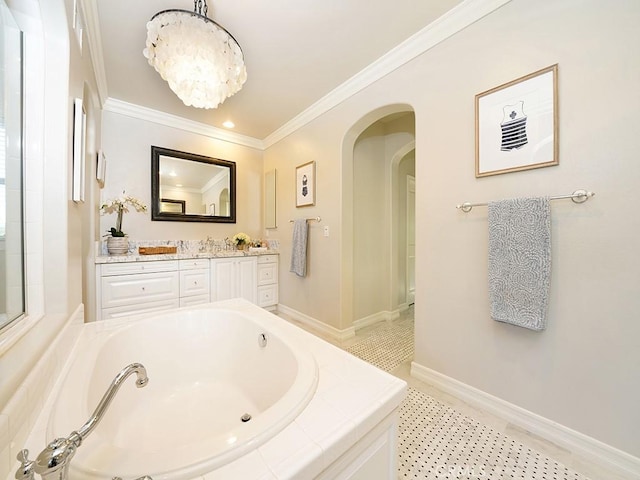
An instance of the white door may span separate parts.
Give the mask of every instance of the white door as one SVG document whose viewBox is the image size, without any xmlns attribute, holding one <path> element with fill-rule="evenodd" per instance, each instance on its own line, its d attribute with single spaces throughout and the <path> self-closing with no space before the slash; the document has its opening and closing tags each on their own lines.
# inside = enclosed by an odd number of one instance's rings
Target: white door
<svg viewBox="0 0 640 480">
<path fill-rule="evenodd" d="M 407 280 L 406 278 L 407 292 L 407 304 L 410 305 L 415 302 L 415 177 L 407 175 L 407 187 L 406 210 L 407 216 L 406 220 L 407 230 L 407 246 L 406 250 L 407 254 L 406 264 Z"/>
</svg>

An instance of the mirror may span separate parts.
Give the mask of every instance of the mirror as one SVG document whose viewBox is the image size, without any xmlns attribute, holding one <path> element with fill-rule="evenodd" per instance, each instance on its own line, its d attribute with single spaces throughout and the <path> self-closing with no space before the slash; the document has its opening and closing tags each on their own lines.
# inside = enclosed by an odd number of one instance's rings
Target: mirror
<svg viewBox="0 0 640 480">
<path fill-rule="evenodd" d="M 22 73 L 23 68 L 22 59 L 23 52 L 22 35 L 5 2 L 0 0 L 0 192 L 0 330 L 15 320 L 22 318 L 25 311 L 24 244 L 23 173 L 22 169 L 23 153 L 22 148 L 23 144 L 22 131 L 23 120 Z"/>
<path fill-rule="evenodd" d="M 184 221 L 226 223 L 236 223 L 236 166 L 235 162 L 153 146 L 151 150 L 152 198 L 152 221 Z"/>
<path fill-rule="evenodd" d="M 264 189 L 265 195 L 264 203 L 265 207 L 265 229 L 273 229 L 277 228 L 276 213 L 276 171 L 275 169 L 265 173 L 265 185 Z"/>
</svg>

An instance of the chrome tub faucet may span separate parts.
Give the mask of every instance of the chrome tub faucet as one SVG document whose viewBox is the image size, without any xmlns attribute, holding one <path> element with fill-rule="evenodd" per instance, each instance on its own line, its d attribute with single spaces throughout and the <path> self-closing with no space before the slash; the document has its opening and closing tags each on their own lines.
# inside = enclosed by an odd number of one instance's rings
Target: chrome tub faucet
<svg viewBox="0 0 640 480">
<path fill-rule="evenodd" d="M 55 439 L 38 455 L 35 461 L 28 460 L 28 450 L 22 450 L 17 457 L 21 464 L 15 475 L 16 480 L 35 480 L 35 474 L 41 475 L 42 480 L 68 480 L 68 473 L 70 462 L 83 440 L 96 428 L 119 389 L 121 384 L 132 374 L 136 372 L 137 378 L 135 383 L 138 388 L 146 386 L 149 381 L 145 367 L 139 363 L 132 363 L 119 372 L 111 383 L 89 420 L 79 429 L 71 433 L 68 437 Z"/>
</svg>

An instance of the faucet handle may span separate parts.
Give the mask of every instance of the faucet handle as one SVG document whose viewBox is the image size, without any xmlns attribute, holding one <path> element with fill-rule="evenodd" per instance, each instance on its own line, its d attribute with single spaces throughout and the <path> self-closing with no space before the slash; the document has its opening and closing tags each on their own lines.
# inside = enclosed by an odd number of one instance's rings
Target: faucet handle
<svg viewBox="0 0 640 480">
<path fill-rule="evenodd" d="M 27 449 L 24 449 L 19 452 L 16 459 L 22 463 L 14 475 L 17 480 L 33 480 L 35 475 L 34 474 L 34 462 L 28 459 L 28 455 L 29 453 Z"/>
</svg>

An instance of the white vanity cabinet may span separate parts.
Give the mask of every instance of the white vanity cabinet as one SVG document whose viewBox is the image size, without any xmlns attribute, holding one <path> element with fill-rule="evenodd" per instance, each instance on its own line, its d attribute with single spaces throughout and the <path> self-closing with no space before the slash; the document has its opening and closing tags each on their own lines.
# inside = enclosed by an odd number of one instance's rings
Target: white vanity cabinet
<svg viewBox="0 0 640 480">
<path fill-rule="evenodd" d="M 240 297 L 245 299 L 255 304 L 257 303 L 257 256 L 247 256 L 245 257 L 235 257 L 215 258 L 211 259 L 211 301 L 217 301 Z"/>
<path fill-rule="evenodd" d="M 178 261 L 154 261 L 149 262 L 115 263 L 104 264 L 97 268 L 98 281 L 97 310 L 97 320 L 115 318 L 140 313 L 159 311 L 179 307 L 179 266 Z"/>
<path fill-rule="evenodd" d="M 185 259 L 179 260 L 180 280 L 180 307 L 196 305 L 210 302 L 210 280 L 209 259 Z"/>
<path fill-rule="evenodd" d="M 257 305 L 270 311 L 275 309 L 278 303 L 278 255 L 262 255 L 258 257 L 257 274 Z"/>
<path fill-rule="evenodd" d="M 240 297 L 264 308 L 274 310 L 278 302 L 278 254 L 268 254 L 267 255 L 142 261 L 127 261 L 115 263 L 96 263 L 96 320 L 107 319 L 184 307 Z"/>
</svg>

